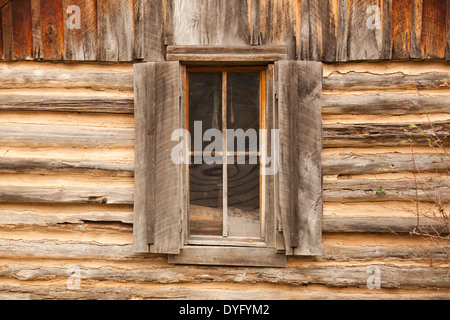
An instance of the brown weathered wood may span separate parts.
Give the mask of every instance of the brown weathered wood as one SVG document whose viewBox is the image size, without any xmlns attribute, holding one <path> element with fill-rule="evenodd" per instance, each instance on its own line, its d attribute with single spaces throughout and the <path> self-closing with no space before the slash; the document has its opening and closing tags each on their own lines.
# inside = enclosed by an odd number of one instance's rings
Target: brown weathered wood
<svg viewBox="0 0 450 320">
<path fill-rule="evenodd" d="M 135 89 L 134 93 L 135 97 L 135 173 L 134 225 L 133 246 L 135 252 L 150 252 L 149 244 L 154 243 L 155 227 L 155 202 L 150 200 L 155 199 L 155 187 L 154 183 L 155 171 L 155 160 L 156 152 L 154 136 L 155 128 L 155 108 L 149 108 L 147 104 L 155 99 L 155 83 L 156 79 L 155 70 L 155 64 L 143 64 L 135 65 L 134 69 Z"/>
<path fill-rule="evenodd" d="M 40 0 L 31 0 L 31 13 L 32 27 L 33 49 L 33 58 L 37 60 L 43 59 L 44 57 L 42 38 L 41 17 L 40 9 L 41 3 L 40 5 Z"/>
<path fill-rule="evenodd" d="M 372 180 L 356 179 L 333 181 L 326 181 L 324 184 L 324 197 L 325 201 L 353 202 L 394 201 L 408 201 L 417 200 L 427 202 L 434 202 L 438 199 L 437 194 L 443 203 L 447 203 L 450 198 L 450 185 L 447 178 L 419 178 L 417 183 L 412 179 L 390 180 Z"/>
<path fill-rule="evenodd" d="M 218 247 L 184 247 L 179 255 L 169 255 L 169 263 L 178 264 L 210 265 L 229 266 L 242 266 L 265 267 L 286 267 L 286 255 L 276 253 L 274 249 L 260 248 L 240 248 Z"/>
<path fill-rule="evenodd" d="M 338 0 L 338 19 L 337 26 L 336 49 L 336 61 L 347 61 L 348 54 L 347 50 L 348 42 L 348 0 Z"/>
<path fill-rule="evenodd" d="M 2 7 L 10 1 L 11 0 L 0 0 L 0 9 Z"/>
<path fill-rule="evenodd" d="M 0 89 L 31 88 L 58 88 L 81 89 L 108 90 L 133 91 L 133 73 L 127 70 L 116 70 L 106 67 L 93 69 L 79 68 L 75 69 L 71 68 L 65 68 L 60 65 L 55 67 L 51 66 L 39 69 L 31 69 L 25 66 L 2 65 L 0 68 Z"/>
<path fill-rule="evenodd" d="M 434 72 L 424 73 L 417 75 L 408 75 L 401 72 L 390 74 L 377 74 L 350 72 L 346 74 L 334 73 L 324 78 L 323 83 L 323 90 L 378 90 L 401 89 L 418 89 L 422 90 L 429 89 L 444 89 L 449 88 L 450 78 L 450 74 L 447 72 Z"/>
<path fill-rule="evenodd" d="M 14 56 L 13 47 L 13 36 L 12 19 L 11 2 L 7 2 L 1 9 L 2 18 L 3 46 L 3 60 L 12 60 Z"/>
<path fill-rule="evenodd" d="M 260 0 L 252 0 L 250 1 L 251 9 L 251 18 L 250 16 L 251 21 L 250 25 L 251 29 L 251 39 L 250 44 L 253 45 L 260 45 L 261 43 L 261 24 L 260 7 L 261 3 Z"/>
<path fill-rule="evenodd" d="M 384 0 L 380 1 L 374 0 L 349 0 L 348 33 L 348 60 L 355 60 L 389 59 L 391 53 L 390 46 L 392 35 L 391 30 L 392 24 L 392 0 Z"/>
<path fill-rule="evenodd" d="M 364 115 L 395 115 L 445 113 L 450 113 L 450 96 L 441 95 L 437 96 L 432 96 L 424 94 L 402 94 L 385 93 L 381 94 L 347 95 L 326 94 L 322 96 L 323 108 L 323 115 L 330 115 L 355 114 Z"/>
<path fill-rule="evenodd" d="M 251 40 L 251 28 L 250 23 L 251 11 L 250 4 L 251 0 L 210 1 L 200 0 L 187 0 L 177 1 L 171 0 L 166 2 L 167 26 L 166 31 L 166 43 L 170 45 L 249 45 Z"/>
<path fill-rule="evenodd" d="M 445 58 L 445 51 L 447 39 L 446 38 L 446 27 L 447 23 L 446 6 L 446 1 L 442 0 L 423 0 L 423 17 L 421 41 L 421 58 L 424 59 Z"/>
<path fill-rule="evenodd" d="M 63 0 L 64 16 L 66 23 L 64 23 L 64 28 L 65 60 L 94 61 L 97 59 L 97 37 L 98 33 L 97 26 L 97 0 Z M 77 18 L 76 11 L 69 11 L 69 6 L 78 6 L 80 9 L 79 23 L 80 23 L 79 30 L 75 23 Z"/>
<path fill-rule="evenodd" d="M 68 126 L 52 125 L 54 126 L 27 124 L 16 124 L 2 123 L 0 130 L 0 141 L 3 146 L 20 146 L 33 147 L 44 146 L 51 147 L 62 146 L 66 147 L 70 146 L 89 147 L 103 147 L 107 146 L 111 147 L 126 146 L 130 147 L 134 146 L 134 129 L 114 128 L 115 129 L 98 127 Z"/>
<path fill-rule="evenodd" d="M 23 202 L 46 203 L 61 203 L 84 204 L 92 203 L 93 204 L 133 204 L 133 191 L 129 189 L 121 189 L 113 188 L 105 189 L 95 188 L 91 189 L 87 188 L 71 188 L 49 187 L 30 187 L 0 186 L 0 202 Z"/>
<path fill-rule="evenodd" d="M 446 60 L 450 60 L 450 0 L 447 0 L 446 11 L 447 15 L 446 19 L 447 23 L 446 25 L 447 35 L 447 39 L 446 44 L 447 42 L 445 54 Z"/>
<path fill-rule="evenodd" d="M 132 162 L 124 161 L 92 161 L 70 160 L 38 159 L 3 158 L 0 158 L 0 172 L 5 173 L 30 173 L 37 174 L 60 173 L 79 173 L 89 175 L 102 174 L 106 174 L 109 176 L 126 176 L 130 177 L 134 176 L 134 166 Z"/>
<path fill-rule="evenodd" d="M 291 255 L 318 255 L 321 251 L 322 183 L 322 172 L 321 163 L 322 141 L 321 97 L 322 87 L 322 63 L 308 62 L 277 62 L 278 72 L 276 79 L 278 90 L 278 127 L 280 131 L 280 159 L 279 188 L 279 203 L 286 246 L 286 254 Z"/>
<path fill-rule="evenodd" d="M 32 32 L 31 9 L 31 0 L 14 0 L 10 3 L 12 4 L 13 41 L 13 45 L 14 59 L 21 60 L 27 60 L 33 58 L 33 45 Z"/>
<path fill-rule="evenodd" d="M 3 30 L 2 15 L 2 11 L 0 6 L 0 60 L 4 59 L 3 58 Z"/>
<path fill-rule="evenodd" d="M 140 224 L 136 226 L 135 237 L 140 242 L 134 246 L 141 252 L 146 252 L 150 243 L 150 252 L 179 254 L 181 246 L 181 220 L 183 216 L 184 203 L 182 166 L 175 164 L 172 160 L 171 138 L 174 131 L 183 127 L 184 118 L 181 113 L 180 103 L 181 91 L 181 70 L 179 62 L 158 62 L 135 65 L 135 91 L 136 125 L 136 179 L 137 183 L 136 196 L 140 203 L 135 213 Z"/>
<path fill-rule="evenodd" d="M 286 46 L 168 46 L 166 58 L 169 61 L 211 61 L 246 62 L 267 62 L 287 59 Z"/>
<path fill-rule="evenodd" d="M 429 154 L 420 154 L 422 153 L 412 154 L 384 153 L 378 154 L 359 155 L 349 154 L 342 154 L 331 156 L 324 156 L 322 162 L 325 175 L 342 175 L 340 176 L 351 175 L 378 174 L 408 172 L 446 172 L 450 167 L 450 158 L 442 154 L 431 153 Z"/>
<path fill-rule="evenodd" d="M 434 133 L 431 129 L 430 124 L 363 124 L 328 124 L 324 126 L 324 147 L 330 148 L 341 147 L 363 147 L 386 146 L 394 147 L 405 146 L 409 146 L 409 139 L 411 139 L 414 146 L 430 146 L 429 138 L 434 134 L 441 139 L 444 146 L 450 146 L 450 139 L 448 139 L 449 125 L 449 121 L 440 121 L 438 122 L 432 122 Z M 411 138 L 405 130 L 412 131 L 409 127 L 411 125 L 417 125 L 417 132 L 411 132 Z M 426 134 L 422 133 L 426 130 Z"/>
<path fill-rule="evenodd" d="M 4 95 L 0 101 L 0 110 L 7 111 L 40 111 L 63 112 L 103 113 L 124 114 L 134 114 L 134 102 L 133 98 L 90 96 L 63 96 L 33 95 L 11 94 L 13 95 Z"/>
<path fill-rule="evenodd" d="M 133 61 L 134 45 L 134 11 L 133 0 L 118 0 L 114 1 L 102 0 L 97 0 L 98 38 L 98 60 L 103 61 Z"/>
<path fill-rule="evenodd" d="M 138 60 L 153 61 L 164 61 L 164 5 L 163 7 L 164 1 L 160 0 L 135 0 L 134 5 L 135 32 L 134 49 L 134 58 Z"/>
<path fill-rule="evenodd" d="M 412 16 L 413 10 L 413 5 L 412 0 L 406 1 L 393 1 L 393 49 L 392 47 L 393 55 L 393 59 L 407 59 L 411 56 L 412 33 L 413 25 L 414 21 Z"/>
<path fill-rule="evenodd" d="M 62 1 L 46 0 L 40 0 L 40 9 L 42 36 L 43 51 L 45 60 L 62 60 L 64 57 L 64 26 L 65 22 L 63 13 L 64 11 Z"/>
</svg>

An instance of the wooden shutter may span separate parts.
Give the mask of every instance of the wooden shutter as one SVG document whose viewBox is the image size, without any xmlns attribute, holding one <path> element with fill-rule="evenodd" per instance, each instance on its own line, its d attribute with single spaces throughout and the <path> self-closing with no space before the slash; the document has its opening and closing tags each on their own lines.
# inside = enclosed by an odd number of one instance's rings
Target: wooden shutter
<svg viewBox="0 0 450 320">
<path fill-rule="evenodd" d="M 172 149 L 176 143 L 171 142 L 171 137 L 174 130 L 183 128 L 181 100 L 181 68 L 179 62 L 153 62 L 134 65 L 135 97 L 135 126 L 136 130 L 135 153 L 135 197 L 134 220 L 134 252 L 149 253 L 179 254 L 182 242 L 181 231 L 183 208 L 183 166 L 174 164 L 171 158 Z"/>
<path fill-rule="evenodd" d="M 278 176 L 278 188 L 277 213 L 279 221 L 278 231 L 283 233 L 284 246 L 287 255 L 298 255 L 302 256 L 321 255 L 322 247 L 322 219 L 323 207 L 322 192 L 323 178 L 321 162 L 321 155 L 323 147 L 321 110 L 322 72 L 322 64 L 318 62 L 292 61 L 281 61 L 275 63 L 276 109 L 278 113 L 278 127 L 280 131 L 280 170 Z"/>
</svg>

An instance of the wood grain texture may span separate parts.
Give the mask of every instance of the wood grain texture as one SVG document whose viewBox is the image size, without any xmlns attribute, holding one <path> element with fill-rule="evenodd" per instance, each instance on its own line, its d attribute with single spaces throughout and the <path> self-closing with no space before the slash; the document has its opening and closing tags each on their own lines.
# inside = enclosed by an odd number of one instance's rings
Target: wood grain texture
<svg viewBox="0 0 450 320">
<path fill-rule="evenodd" d="M 0 110 L 5 111 L 39 111 L 62 112 L 104 113 L 123 114 L 134 114 L 134 103 L 133 98 L 127 98 L 107 96 L 98 96 L 92 95 L 86 96 L 82 95 L 78 96 L 62 96 L 34 95 L 11 94 L 9 95 L 2 95 L 2 99 L 0 101 Z"/>
<path fill-rule="evenodd" d="M 391 30 L 392 26 L 392 0 L 384 0 L 380 1 L 374 0 L 349 0 L 348 7 L 349 12 L 348 21 L 348 60 L 356 60 L 389 59 L 391 52 L 390 46 L 391 42 L 392 34 Z"/>
<path fill-rule="evenodd" d="M 41 16 L 40 8 L 41 6 L 40 0 L 31 0 L 31 14 L 32 26 L 33 48 L 33 58 L 36 60 L 40 60 L 44 58 L 43 46 L 42 39 Z"/>
<path fill-rule="evenodd" d="M 63 60 L 65 52 L 64 51 L 64 26 L 65 22 L 63 12 L 63 5 L 62 1 L 46 0 L 40 0 L 40 14 L 42 34 L 43 51 L 45 60 Z"/>
<path fill-rule="evenodd" d="M 134 58 L 138 60 L 151 61 L 164 61 L 164 8 L 164 1 L 160 0 L 135 0 L 134 3 L 135 35 L 134 46 Z"/>
<path fill-rule="evenodd" d="M 136 196 L 139 203 L 135 210 L 136 219 L 139 223 L 135 232 L 135 237 L 138 241 L 135 249 L 141 252 L 149 251 L 153 253 L 179 254 L 181 246 L 181 222 L 183 215 L 184 200 L 182 166 L 177 165 L 172 162 L 171 136 L 174 131 L 183 127 L 183 118 L 180 109 L 181 72 L 179 62 L 155 62 L 135 65 L 135 105 L 137 117 L 136 122 L 136 179 L 137 183 Z"/>
<path fill-rule="evenodd" d="M 280 140 L 279 204 L 281 213 L 287 255 L 317 255 L 321 254 L 322 176 L 321 158 L 322 146 L 321 93 L 322 89 L 322 63 L 308 62 L 277 62 L 278 71 L 277 80 L 277 85 L 279 89 L 278 100 Z"/>
<path fill-rule="evenodd" d="M 133 61 L 134 45 L 134 0 L 118 0 L 114 1 L 102 0 L 97 0 L 98 37 L 98 60 L 103 61 Z"/>
<path fill-rule="evenodd" d="M 251 11 L 250 4 L 251 0 L 235 0 L 225 1 L 215 0 L 211 1 L 201 0 L 170 0 L 166 2 L 167 28 L 166 26 L 165 42 L 169 45 L 249 45 L 251 40 L 251 28 L 250 23 Z"/>
<path fill-rule="evenodd" d="M 65 60 L 95 61 L 97 58 L 98 47 L 97 49 L 97 38 L 98 34 L 97 25 L 97 0 L 63 0 L 64 18 L 65 19 L 64 28 Z M 80 25 L 80 29 L 72 27 L 72 22 L 76 24 L 78 16 L 76 11 L 68 11 L 70 6 L 78 6 L 80 9 L 79 21 Z"/>
<path fill-rule="evenodd" d="M 32 30 L 31 7 L 31 0 L 23 0 L 17 1 L 11 1 L 12 6 L 13 28 L 13 45 L 14 59 L 19 60 L 26 60 L 33 59 L 33 45 Z"/>
<path fill-rule="evenodd" d="M 3 60 L 12 60 L 14 56 L 13 47 L 13 38 L 12 17 L 11 4 L 10 2 L 6 4 L 1 8 L 2 19 L 3 45 Z"/>
<path fill-rule="evenodd" d="M 446 11 L 447 15 L 446 19 L 447 23 L 446 25 L 447 35 L 446 55 L 445 54 L 447 62 L 449 59 L 450 61 L 450 0 L 447 0 Z"/>
<path fill-rule="evenodd" d="M 446 38 L 446 27 L 447 23 L 446 2 L 443 0 L 423 0 L 423 17 L 421 41 L 421 59 L 445 58 Z"/>
<path fill-rule="evenodd" d="M 2 15 L 2 11 L 0 6 L 0 60 L 3 60 L 3 32 Z"/>
</svg>

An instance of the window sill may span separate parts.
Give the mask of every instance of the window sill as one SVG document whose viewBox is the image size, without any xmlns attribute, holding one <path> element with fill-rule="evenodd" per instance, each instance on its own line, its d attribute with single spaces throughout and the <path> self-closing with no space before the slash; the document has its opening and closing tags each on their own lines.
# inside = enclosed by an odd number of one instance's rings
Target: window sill
<svg viewBox="0 0 450 320">
<path fill-rule="evenodd" d="M 256 248 L 234 247 L 223 247 L 187 246 L 181 249 L 181 253 L 177 255 L 169 255 L 169 263 L 173 264 L 196 265 L 230 266 L 253 267 L 266 267 L 285 268 L 287 259 L 285 254 L 276 253 L 275 248 Z"/>
</svg>

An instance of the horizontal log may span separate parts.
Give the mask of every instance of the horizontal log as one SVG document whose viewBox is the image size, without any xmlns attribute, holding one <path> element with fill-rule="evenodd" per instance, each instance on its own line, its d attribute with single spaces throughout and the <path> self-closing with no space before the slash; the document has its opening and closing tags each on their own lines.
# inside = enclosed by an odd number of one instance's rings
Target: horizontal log
<svg viewBox="0 0 450 320">
<path fill-rule="evenodd" d="M 385 291 L 381 293 L 377 290 L 371 291 L 367 290 L 355 292 L 351 290 L 347 291 L 340 290 L 336 291 L 322 290 L 316 286 L 315 290 L 307 289 L 302 289 L 297 286 L 291 288 L 269 287 L 254 289 L 248 287 L 230 288 L 223 284 L 217 284 L 211 285 L 207 288 L 200 287 L 196 284 L 188 285 L 171 285 L 171 284 L 140 287 L 133 286 L 127 287 L 87 287 L 82 285 L 79 290 L 69 290 L 66 285 L 34 286 L 30 284 L 18 286 L 14 284 L 0 284 L 0 298 L 6 300 L 17 300 L 21 299 L 30 300 L 134 300 L 138 299 L 147 300 L 207 300 L 228 300 L 239 301 L 243 299 L 261 301 L 268 300 L 322 300 L 326 299 L 343 300 L 448 300 L 448 291 L 426 290 L 421 292 L 413 291 L 402 291 L 394 290 L 390 292 Z M 178 315 L 178 311 L 168 313 Z"/>
<path fill-rule="evenodd" d="M 421 153 L 414 154 L 415 166 L 412 154 L 390 153 L 368 154 L 359 155 L 343 153 L 343 154 L 323 156 L 322 161 L 323 169 L 325 175 L 352 175 L 377 174 L 407 172 L 446 172 L 449 170 L 450 160 L 447 155 L 434 153 L 425 154 Z M 26 158 L 0 158 L 0 172 L 5 173 L 31 173 L 36 174 L 69 173 L 80 173 L 93 175 L 100 174 L 112 176 L 134 176 L 134 162 L 130 161 L 110 161 L 88 160 L 64 160 L 37 158 L 36 159 Z"/>
<path fill-rule="evenodd" d="M 414 145 L 419 146 L 429 146 L 428 138 L 434 133 L 441 139 L 444 146 L 450 146 L 449 131 L 450 133 L 450 122 L 446 121 L 431 122 L 434 132 L 430 128 L 430 124 L 419 124 L 417 123 L 405 124 L 330 124 L 324 125 L 324 132 L 323 136 L 325 148 L 345 147 L 364 147 L 387 146 L 392 147 L 405 146 L 409 146 L 408 140 L 411 139 Z M 412 131 L 409 125 L 415 125 L 418 129 L 409 137 L 406 131 Z M 426 136 L 421 132 L 426 131 Z"/>
<path fill-rule="evenodd" d="M 421 90 L 430 89 L 448 89 L 450 85 L 450 73 L 446 72 L 430 72 L 417 75 L 408 75 L 400 72 L 389 74 L 360 73 L 356 72 L 343 73 L 334 72 L 323 79 L 323 90 L 381 90 L 404 89 L 417 89 Z"/>
<path fill-rule="evenodd" d="M 130 147 L 134 146 L 134 129 L 122 128 L 110 128 L 75 126 L 25 124 L 3 123 L 0 129 L 0 141 L 1 145 L 18 147 L 59 146 L 105 147 L 124 146 Z M 410 145 L 405 143 L 410 138 L 404 130 L 409 130 L 409 124 L 370 124 L 328 124 L 324 126 L 324 148 L 345 147 L 363 147 L 386 146 L 393 147 Z M 431 124 L 445 146 L 450 146 L 449 131 L 449 121 L 438 121 Z M 416 124 L 418 132 L 412 134 L 411 138 L 416 146 L 428 146 L 427 136 L 422 135 L 422 131 L 430 132 L 430 124 Z"/>
<path fill-rule="evenodd" d="M 5 258 L 37 258 L 60 259 L 78 259 L 83 260 L 90 259 L 94 259 L 118 261 L 130 261 L 142 258 L 147 259 L 152 256 L 135 254 L 132 251 L 132 245 L 114 244 L 101 244 L 94 241 L 90 242 L 61 241 L 43 240 L 30 240 L 0 239 L 0 257 Z M 387 246 L 382 244 L 372 246 L 355 244 L 351 245 L 323 243 L 323 256 L 314 257 L 314 261 L 320 262 L 331 261 L 353 261 L 370 262 L 374 260 L 384 261 L 409 260 L 414 259 L 427 261 L 431 258 L 437 261 L 447 258 L 442 249 L 435 246 L 412 247 L 409 245 Z"/>
<path fill-rule="evenodd" d="M 134 98 L 109 97 L 89 96 L 66 97 L 64 96 L 38 95 L 27 95 L 14 94 L 10 95 L 0 95 L 0 111 L 43 111 L 66 112 L 106 113 L 121 114 L 134 114 Z"/>
<path fill-rule="evenodd" d="M 344 154 L 324 156 L 322 160 L 323 169 L 325 175 L 351 175 L 374 174 L 405 172 L 447 172 L 450 168 L 450 157 L 444 154 L 433 153 L 427 154 L 420 154 L 380 153 L 378 154 L 366 154 L 362 155 L 352 154 Z"/>
<path fill-rule="evenodd" d="M 382 94 L 348 95 L 328 94 L 322 96 L 323 107 L 322 112 L 325 115 L 342 115 L 346 114 L 367 115 L 400 115 L 432 113 L 450 113 L 450 96 L 444 95 L 438 95 L 434 96 L 413 94 L 384 93 Z"/>
<path fill-rule="evenodd" d="M 131 284 L 136 282 L 144 284 L 159 284 L 203 283 L 224 283 L 292 285 L 296 286 L 321 285 L 331 288 L 366 288 L 368 275 L 366 265 L 352 266 L 325 266 L 289 267 L 285 269 L 265 268 L 238 268 L 217 267 L 205 269 L 196 267 L 157 267 L 153 266 L 143 267 L 130 265 L 126 270 L 107 266 L 97 267 L 79 267 L 81 283 L 103 281 L 119 282 L 123 285 Z M 389 264 L 387 265 L 372 265 L 378 268 L 382 279 L 381 284 L 381 289 L 446 289 L 450 288 L 448 268 L 415 266 L 398 266 Z M 7 264 L 1 266 L 0 277 L 4 279 L 14 279 L 24 283 L 30 281 L 53 282 L 58 279 L 67 280 L 67 267 L 57 265 L 50 268 L 44 266 L 23 264 L 17 264 L 11 265 Z"/>
<path fill-rule="evenodd" d="M 0 130 L 0 143 L 5 146 L 24 147 L 40 147 L 44 146 L 51 147 L 110 147 L 125 146 L 130 147 L 134 146 L 134 129 L 120 128 L 88 127 L 78 126 L 47 125 L 2 123 Z"/>
<path fill-rule="evenodd" d="M 32 173 L 36 174 L 59 173 L 77 173 L 90 175 L 101 174 L 105 174 L 111 176 L 125 176 L 130 177 L 134 176 L 134 163 L 129 161 L 95 161 L 43 159 L 2 158 L 1 158 L 0 159 L 0 172 L 7 173 Z"/>
<path fill-rule="evenodd" d="M 418 183 L 413 179 L 375 180 L 360 179 L 342 180 L 325 180 L 323 189 L 324 197 L 324 201 L 339 202 L 372 202 L 395 201 L 408 201 L 415 200 L 427 202 L 433 202 L 437 200 L 436 193 L 439 194 L 440 201 L 445 202 L 450 199 L 450 187 L 449 180 L 445 178 L 429 178 L 427 179 L 418 179 Z M 104 189 L 96 188 L 70 188 L 48 187 L 37 188 L 32 187 L 4 186 L 0 188 L 0 201 L 7 202 L 27 202 L 50 203 L 93 203 L 116 204 L 133 204 L 134 193 L 132 188 L 125 188 L 121 189 L 113 188 Z"/>
<path fill-rule="evenodd" d="M 98 90 L 108 90 L 133 91 L 133 74 L 131 64 L 129 64 L 129 68 L 117 68 L 114 66 L 93 66 L 92 68 L 75 66 L 71 68 L 66 65 L 39 65 L 39 67 L 30 64 L 29 66 L 22 64 L 17 65 L 13 64 L 2 64 L 0 67 L 0 89 L 35 88 L 67 88 L 69 89 L 82 88 Z"/>
<path fill-rule="evenodd" d="M 25 202 L 48 203 L 52 203 L 97 204 L 133 204 L 134 200 L 134 193 L 132 188 L 125 189 L 111 188 L 107 189 L 93 188 L 70 188 L 48 187 L 32 187 L 2 186 L 0 189 L 0 202 Z"/>
<path fill-rule="evenodd" d="M 440 201 L 446 203 L 450 200 L 450 180 L 445 178 L 430 178 L 424 179 L 418 178 L 417 181 L 413 179 L 378 180 L 356 179 L 332 181 L 330 180 L 324 181 L 323 193 L 324 201 L 347 202 L 409 201 L 414 201 L 433 202 Z"/>
</svg>

